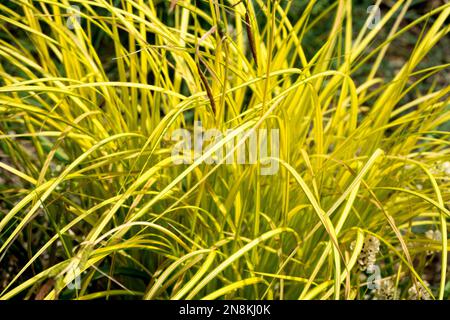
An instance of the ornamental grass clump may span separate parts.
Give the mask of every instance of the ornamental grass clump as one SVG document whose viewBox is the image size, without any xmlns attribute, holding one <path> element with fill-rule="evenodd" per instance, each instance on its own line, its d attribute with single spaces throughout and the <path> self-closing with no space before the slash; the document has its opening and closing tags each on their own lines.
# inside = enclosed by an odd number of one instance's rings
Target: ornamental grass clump
<svg viewBox="0 0 450 320">
<path fill-rule="evenodd" d="M 418 11 L 412 0 L 375 1 L 369 13 L 354 1 L 216 0 L 182 0 L 176 1 L 110 0 L 13 0 L 0 5 L 0 299 L 362 299 L 372 297 L 369 283 L 392 280 L 381 297 L 404 299 L 449 299 L 448 255 L 449 180 L 449 128 L 448 41 L 450 5 L 438 0 Z M 204 141 L 201 151 L 184 142 L 185 135 L 193 132 L 196 122 L 214 136 L 201 135 Z M 361 282 L 360 266 L 377 271 Z M 427 229 L 441 232 L 439 238 L 425 236 Z M 434 281 L 426 284 L 432 266 Z M 267 171 L 267 164 L 276 164 L 277 170 Z M 235 160 L 242 149 L 245 161 Z M 184 152 L 173 152 L 180 142 Z M 254 154 L 244 151 L 256 146 Z M 261 132 L 278 132 L 273 137 Z"/>
</svg>

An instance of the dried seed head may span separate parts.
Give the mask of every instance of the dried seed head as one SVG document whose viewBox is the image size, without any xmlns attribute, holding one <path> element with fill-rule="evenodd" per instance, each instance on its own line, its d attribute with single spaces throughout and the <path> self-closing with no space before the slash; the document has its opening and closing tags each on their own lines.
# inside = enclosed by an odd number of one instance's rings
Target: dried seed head
<svg viewBox="0 0 450 320">
<path fill-rule="evenodd" d="M 380 242 L 379 242 L 378 238 L 375 237 L 370 235 L 365 240 L 361 251 L 358 260 L 358 264 L 361 271 L 365 271 L 372 268 L 376 261 L 376 255 L 379 251 Z"/>
<path fill-rule="evenodd" d="M 421 283 L 417 283 L 417 285 L 413 285 L 408 291 L 409 296 L 408 299 L 411 300 L 430 300 L 431 298 L 428 292 L 425 288 Z M 428 288 L 429 286 L 428 282 L 424 281 L 424 283 Z"/>
<path fill-rule="evenodd" d="M 375 296 L 376 300 L 395 300 L 396 298 L 396 292 L 394 284 L 392 280 L 390 279 L 385 279 L 381 281 L 380 286 L 376 291 Z"/>
</svg>

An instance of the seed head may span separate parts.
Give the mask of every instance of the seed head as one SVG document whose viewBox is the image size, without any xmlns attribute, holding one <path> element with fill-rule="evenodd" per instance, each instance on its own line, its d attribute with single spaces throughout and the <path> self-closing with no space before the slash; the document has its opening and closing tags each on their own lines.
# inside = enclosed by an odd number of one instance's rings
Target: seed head
<svg viewBox="0 0 450 320">
<path fill-rule="evenodd" d="M 375 236 L 369 235 L 365 240 L 358 259 L 358 264 L 361 271 L 365 271 L 372 268 L 376 261 L 376 256 L 379 251 L 380 242 L 379 242 L 378 238 L 374 237 Z"/>
</svg>

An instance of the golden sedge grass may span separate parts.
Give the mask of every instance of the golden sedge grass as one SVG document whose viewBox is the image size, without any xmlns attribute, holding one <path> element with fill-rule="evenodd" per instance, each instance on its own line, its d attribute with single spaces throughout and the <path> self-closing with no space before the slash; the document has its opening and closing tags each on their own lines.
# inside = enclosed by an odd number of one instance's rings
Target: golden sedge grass
<svg viewBox="0 0 450 320">
<path fill-rule="evenodd" d="M 412 1 L 397 1 L 383 12 L 375 28 L 355 28 L 353 1 L 337 0 L 317 14 L 314 9 L 320 1 L 297 2 L 278 0 L 235 1 L 217 0 L 146 1 L 142 0 L 99 1 L 14 0 L 8 5 L 0 4 L 0 22 L 0 274 L 9 274 L 0 285 L 0 298 L 91 299 L 127 298 L 142 299 L 364 299 L 378 294 L 367 285 L 371 275 L 360 270 L 363 256 L 374 258 L 382 279 L 393 281 L 397 298 L 408 299 L 408 288 L 423 288 L 424 295 L 437 299 L 450 298 L 448 271 L 449 165 L 449 86 L 438 79 L 448 74 L 449 64 L 425 65 L 430 54 L 449 33 L 450 3 L 437 7 L 412 22 L 404 20 Z M 209 156 L 243 133 L 264 129 L 279 129 L 279 155 L 271 159 L 279 165 L 278 173 L 260 176 L 261 162 L 250 164 L 204 163 Z M 198 120 L 204 128 L 234 132 L 209 144 L 209 150 L 190 164 L 175 165 L 170 135 L 179 128 L 191 129 Z M 383 61 L 405 36 L 415 36 L 414 45 L 392 78 L 384 76 Z M 327 25 L 322 43 L 311 55 L 306 39 L 313 30 Z M 434 285 L 426 285 L 425 272 L 438 259 L 440 268 Z M 371 250 L 366 239 L 378 239 L 379 247 Z M 426 230 L 439 231 L 440 237 L 426 237 Z M 302 6 L 299 15 L 291 16 L 295 6 Z M 19 261 L 9 272 L 7 265 Z"/>
</svg>

